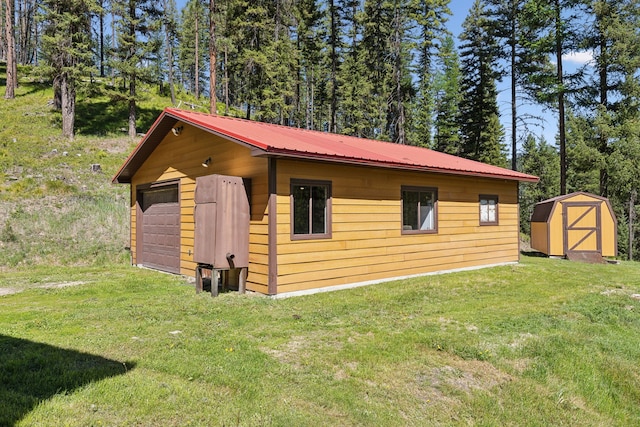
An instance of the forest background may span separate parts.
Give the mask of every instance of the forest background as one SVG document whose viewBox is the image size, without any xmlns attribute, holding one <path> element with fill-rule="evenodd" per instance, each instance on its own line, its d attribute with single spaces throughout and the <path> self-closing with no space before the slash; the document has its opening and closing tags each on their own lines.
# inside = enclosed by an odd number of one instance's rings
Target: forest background
<svg viewBox="0 0 640 427">
<path fill-rule="evenodd" d="M 575 191 L 587 191 L 610 198 L 617 217 L 619 254 L 631 258 L 640 256 L 637 191 L 640 184 L 640 0 L 476 0 L 469 6 L 460 34 L 453 34 L 448 23 L 452 16 L 449 0 L 188 0 L 3 0 L 1 9 L 0 57 L 7 65 L 5 99 L 14 98 L 19 68 L 53 85 L 54 106 L 61 114 L 61 135 L 72 140 L 78 130 L 75 121 L 76 100 L 95 94 L 129 106 L 128 132 L 131 138 L 138 136 L 139 104 L 150 89 L 169 97 L 175 106 L 182 93 L 191 97 L 188 107 L 273 123 L 421 146 L 541 176 L 540 183 L 520 185 L 521 229 L 527 234 L 532 206 L 540 200 Z M 581 66 L 567 65 L 567 58 L 580 53 L 591 59 Z M 542 129 L 557 128 L 552 141 Z"/>
</svg>

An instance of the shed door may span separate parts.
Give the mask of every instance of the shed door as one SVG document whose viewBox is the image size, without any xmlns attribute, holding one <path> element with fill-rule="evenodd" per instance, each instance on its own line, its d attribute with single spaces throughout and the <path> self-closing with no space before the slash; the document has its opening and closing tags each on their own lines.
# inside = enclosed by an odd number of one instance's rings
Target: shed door
<svg viewBox="0 0 640 427">
<path fill-rule="evenodd" d="M 600 203 L 578 202 L 564 202 L 563 206 L 564 230 L 564 244 L 565 254 L 569 252 L 596 252 L 601 253 L 601 228 Z"/>
<path fill-rule="evenodd" d="M 152 268 L 175 273 L 180 273 L 180 207 L 178 201 L 178 184 L 171 184 L 138 192 L 139 211 L 140 217 L 137 223 L 138 231 L 137 235 L 138 245 L 138 264 Z"/>
</svg>

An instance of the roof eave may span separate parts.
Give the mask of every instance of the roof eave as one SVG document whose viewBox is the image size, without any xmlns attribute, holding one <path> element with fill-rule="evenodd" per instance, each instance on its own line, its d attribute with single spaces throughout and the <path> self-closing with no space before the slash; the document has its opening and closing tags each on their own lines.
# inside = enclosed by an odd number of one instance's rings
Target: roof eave
<svg viewBox="0 0 640 427">
<path fill-rule="evenodd" d="M 340 157 L 309 153 L 302 153 L 286 150 L 277 150 L 273 149 L 267 150 L 255 149 L 252 153 L 253 156 L 279 157 L 303 160 L 312 160 L 361 166 L 365 166 L 390 169 L 423 172 L 428 172 L 445 174 L 450 175 L 461 175 L 465 176 L 507 180 L 512 181 L 537 183 L 539 181 L 538 177 L 527 175 L 520 176 L 520 177 L 471 171 L 465 171 L 457 169 L 451 169 L 441 168 L 419 165 L 410 165 L 401 163 L 373 161 L 358 158 Z"/>
</svg>

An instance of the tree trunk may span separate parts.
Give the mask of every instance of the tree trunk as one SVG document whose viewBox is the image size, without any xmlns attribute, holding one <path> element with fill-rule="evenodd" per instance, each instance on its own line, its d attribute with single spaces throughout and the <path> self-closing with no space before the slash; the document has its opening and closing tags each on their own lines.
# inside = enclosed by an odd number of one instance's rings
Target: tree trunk
<svg viewBox="0 0 640 427">
<path fill-rule="evenodd" d="M 74 138 L 75 107 L 75 89 L 73 80 L 65 73 L 60 76 L 60 87 L 62 106 L 62 136 L 70 139 Z"/>
<path fill-rule="evenodd" d="M 396 138 L 395 142 L 401 144 L 406 144 L 405 125 L 405 113 L 403 101 L 402 86 L 402 56 L 401 33 L 401 19 L 399 7 L 396 7 L 395 13 L 394 44 L 395 55 L 394 68 L 395 68 L 394 73 L 396 88 L 396 101 L 397 107 L 396 128 Z"/>
<path fill-rule="evenodd" d="M 229 95 L 229 86 L 228 63 L 228 48 L 229 47 L 225 46 L 224 55 L 224 78 L 225 106 L 225 115 L 229 115 L 229 108 L 230 104 Z"/>
<path fill-rule="evenodd" d="M 629 208 L 628 230 L 629 234 L 628 258 L 629 262 L 633 260 L 634 235 L 635 208 L 635 205 L 637 194 L 636 190 L 632 190 L 630 195 Z"/>
<path fill-rule="evenodd" d="M 515 0 L 511 0 L 511 16 L 510 47 L 511 71 L 511 133 L 512 155 L 511 167 L 515 172 L 517 169 L 517 110 L 516 87 L 516 60 L 517 54 L 516 50 L 517 36 L 517 13 Z"/>
<path fill-rule="evenodd" d="M 101 0 L 100 3 L 99 26 L 100 60 L 100 77 L 105 77 L 104 56 L 104 10 L 103 8 L 104 4 L 104 0 Z"/>
<path fill-rule="evenodd" d="M 210 0 L 209 21 L 209 34 L 210 32 L 209 49 L 210 75 L 210 114 L 217 114 L 217 109 L 216 105 L 217 101 L 216 96 L 216 82 L 217 62 L 216 60 L 217 56 L 215 14 L 215 0 Z"/>
<path fill-rule="evenodd" d="M 555 36 L 556 40 L 557 81 L 558 86 L 560 90 L 558 94 L 559 133 L 560 157 L 560 195 L 567 194 L 566 177 L 567 179 L 566 143 L 564 94 L 563 81 L 563 67 L 562 52 L 563 54 L 561 27 L 562 29 L 561 10 L 559 0 L 555 0 L 556 24 Z"/>
<path fill-rule="evenodd" d="M 199 100 L 199 27 L 198 29 L 199 18 L 196 11 L 195 24 L 195 67 L 194 86 L 195 98 Z"/>
<path fill-rule="evenodd" d="M 602 16 L 596 16 L 600 55 L 598 62 L 599 85 L 600 97 L 600 104 L 605 114 L 609 112 L 608 97 L 608 92 L 609 88 L 608 81 L 608 68 L 609 62 L 607 42 L 605 36 L 605 30 Z M 601 196 L 607 197 L 608 193 L 608 172 L 605 167 L 600 170 L 600 181 L 599 186 Z M 599 152 L 602 154 L 608 154 L 608 137 L 604 129 L 604 126 L 600 126 L 598 140 L 599 138 Z"/>
<path fill-rule="evenodd" d="M 53 102 L 53 108 L 57 111 L 61 111 L 62 107 L 62 103 L 61 80 L 61 75 L 56 75 L 53 79 L 53 95 L 54 93 Z"/>
<path fill-rule="evenodd" d="M 172 42 L 170 30 L 165 24 L 165 31 L 167 50 L 168 72 L 168 82 L 170 90 L 171 101 L 173 106 L 176 106 L 176 101 L 174 84 L 173 69 L 173 57 Z M 165 12 L 168 8 L 167 0 L 164 0 L 163 4 Z"/>
<path fill-rule="evenodd" d="M 5 99 L 15 99 L 15 90 L 17 86 L 17 70 L 15 50 L 15 44 L 13 24 L 13 15 L 12 0 L 5 0 L 6 9 L 5 10 L 5 26 L 7 50 L 6 55 L 7 59 L 6 74 L 6 84 Z"/>
<path fill-rule="evenodd" d="M 128 129 L 129 138 L 134 139 L 136 136 L 136 105 L 135 98 L 136 90 L 135 79 L 132 75 L 129 85 L 129 106 Z"/>
<path fill-rule="evenodd" d="M 337 109 L 337 62 L 338 62 L 336 45 L 338 42 L 337 25 L 336 18 L 337 12 L 334 4 L 334 0 L 330 0 L 329 4 L 330 22 L 330 49 L 331 73 L 330 77 L 331 83 L 330 108 L 330 123 L 329 132 L 337 133 L 336 113 Z"/>
</svg>

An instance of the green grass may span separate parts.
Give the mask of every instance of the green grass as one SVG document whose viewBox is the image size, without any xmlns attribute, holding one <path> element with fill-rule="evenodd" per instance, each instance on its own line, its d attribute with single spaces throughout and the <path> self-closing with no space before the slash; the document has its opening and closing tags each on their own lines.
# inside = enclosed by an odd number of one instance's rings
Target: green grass
<svg viewBox="0 0 640 427">
<path fill-rule="evenodd" d="M 8 125 L 0 130 L 0 426 L 199 425 L 283 426 L 416 425 L 640 425 L 640 376 L 636 365 L 640 359 L 640 302 L 630 296 L 640 293 L 640 264 L 588 265 L 525 256 L 521 265 L 408 280 L 352 290 L 281 300 L 225 293 L 215 300 L 204 294 L 196 295 L 181 277 L 128 267 L 128 187 L 111 185 L 110 179 L 136 143 L 125 136 L 126 106 L 97 91 L 103 80 L 78 99 L 77 136 L 72 142 L 60 137 L 60 116 L 51 110 L 52 88 L 38 77 L 37 70 L 21 69 L 16 100 L 0 100 L 0 114 Z M 145 131 L 169 100 L 150 87 L 140 109 L 139 130 Z M 91 172 L 90 164 L 101 164 L 102 173 Z"/>
<path fill-rule="evenodd" d="M 281 300 L 229 294 L 213 299 L 204 293 L 199 295 L 179 277 L 126 267 L 58 268 L 37 267 L 2 275 L 0 287 L 22 292 L 0 297 L 0 365 L 14 368 L 0 371 L 0 424 L 35 425 L 288 425 L 639 425 L 640 377 L 636 366 L 640 356 L 640 302 L 630 296 L 640 293 L 640 266 L 636 263 L 589 265 L 524 256 L 520 265 L 421 278 L 345 291 Z M 56 289 L 59 283 L 76 284 Z"/>
</svg>

